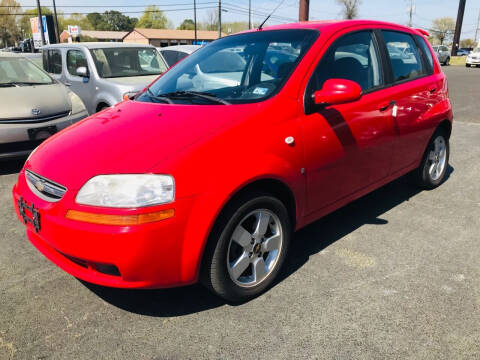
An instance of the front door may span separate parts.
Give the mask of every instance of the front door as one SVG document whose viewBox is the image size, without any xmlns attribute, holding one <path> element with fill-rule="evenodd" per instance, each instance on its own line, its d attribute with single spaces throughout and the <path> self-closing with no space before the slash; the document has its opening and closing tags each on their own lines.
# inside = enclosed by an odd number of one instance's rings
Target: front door
<svg viewBox="0 0 480 360">
<path fill-rule="evenodd" d="M 95 91 L 92 79 L 85 77 L 78 76 L 76 70 L 80 67 L 86 67 L 90 71 L 85 53 L 81 50 L 75 50 L 67 50 L 66 55 L 66 69 L 64 70 L 65 76 L 65 85 L 67 86 L 76 94 L 81 98 L 90 114 L 94 113 L 96 109 L 94 107 L 93 98 L 95 94 Z"/>
<path fill-rule="evenodd" d="M 382 69 L 379 51 L 372 31 L 357 31 L 343 36 L 330 47 L 322 58 L 312 76 L 307 87 L 305 97 L 305 114 L 301 122 L 306 143 L 305 149 L 306 179 L 307 190 L 306 215 L 330 205 L 355 192 L 388 176 L 391 164 L 395 131 L 393 120 L 394 105 L 389 102 L 388 95 L 384 89 L 385 79 Z M 361 86 L 363 95 L 359 100 L 349 103 L 331 106 L 319 106 L 313 104 L 312 95 L 316 90 L 320 90 L 326 80 L 335 78 L 353 80 Z"/>
</svg>

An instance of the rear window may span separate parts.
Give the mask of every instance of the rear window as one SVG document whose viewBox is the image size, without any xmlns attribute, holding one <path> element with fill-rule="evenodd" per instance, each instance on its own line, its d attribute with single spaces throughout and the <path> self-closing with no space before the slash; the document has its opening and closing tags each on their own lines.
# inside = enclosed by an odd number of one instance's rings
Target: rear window
<svg viewBox="0 0 480 360">
<path fill-rule="evenodd" d="M 424 59 L 427 66 L 427 72 L 430 76 L 433 72 L 433 59 L 432 54 L 426 42 L 426 39 L 422 36 L 418 36 L 417 34 L 416 39 Z"/>
<path fill-rule="evenodd" d="M 393 73 L 393 78 L 394 82 L 398 82 L 402 81 L 415 79 L 425 74 L 420 55 L 413 37 L 406 33 L 391 31 L 382 31 L 383 36 L 386 44 L 388 54 L 391 62 Z"/>
</svg>

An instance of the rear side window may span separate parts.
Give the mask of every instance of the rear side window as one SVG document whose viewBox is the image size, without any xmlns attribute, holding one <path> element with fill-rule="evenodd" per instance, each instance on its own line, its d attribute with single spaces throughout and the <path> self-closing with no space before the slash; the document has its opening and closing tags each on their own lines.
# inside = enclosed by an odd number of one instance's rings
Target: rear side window
<svg viewBox="0 0 480 360">
<path fill-rule="evenodd" d="M 68 72 L 72 75 L 77 76 L 78 76 L 76 72 L 77 68 L 82 67 L 87 67 L 87 61 L 85 56 L 83 52 L 78 50 L 69 50 L 67 53 L 67 62 L 66 60 Z"/>
<path fill-rule="evenodd" d="M 177 51 L 169 50 L 162 50 L 161 52 L 169 67 L 170 66 L 174 65 L 177 62 L 179 58 L 178 53 Z"/>
<path fill-rule="evenodd" d="M 44 70 L 48 72 L 48 73 L 57 74 L 61 74 L 62 72 L 62 62 L 61 51 L 59 50 L 43 50 L 43 64 Z"/>
<path fill-rule="evenodd" d="M 433 74 L 433 59 L 432 54 L 426 42 L 426 39 L 422 36 L 418 36 L 417 34 L 416 39 L 424 59 L 427 66 L 427 72 L 429 75 Z"/>
<path fill-rule="evenodd" d="M 311 92 L 321 89 L 326 80 L 334 78 L 345 79 L 357 82 L 361 87 L 363 91 L 375 88 L 381 86 L 383 82 L 382 70 L 379 59 L 379 54 L 372 35 L 371 31 L 362 31 L 346 35 L 335 42 L 329 49 L 323 57 L 314 73 L 309 85 L 308 91 Z"/>
<path fill-rule="evenodd" d="M 391 31 L 382 31 L 388 53 L 392 66 L 394 83 L 395 82 L 410 80 L 417 78 L 425 74 L 419 52 L 413 38 L 409 34 Z"/>
</svg>

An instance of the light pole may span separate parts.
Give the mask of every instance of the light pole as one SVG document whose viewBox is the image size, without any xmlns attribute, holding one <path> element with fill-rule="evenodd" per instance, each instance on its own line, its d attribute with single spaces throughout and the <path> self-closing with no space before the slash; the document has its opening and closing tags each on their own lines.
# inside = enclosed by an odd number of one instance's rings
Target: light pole
<svg viewBox="0 0 480 360">
<path fill-rule="evenodd" d="M 251 0 L 249 0 L 249 29 L 253 28 L 252 27 L 251 18 Z"/>
<path fill-rule="evenodd" d="M 221 38 L 222 36 L 222 26 L 221 15 L 222 11 L 221 6 L 221 0 L 219 0 L 218 3 L 218 38 Z"/>
<path fill-rule="evenodd" d="M 196 5 L 196 0 L 194 0 L 194 42 L 195 46 L 197 43 L 197 22 Z"/>
<path fill-rule="evenodd" d="M 55 0 L 53 0 L 54 17 L 55 21 L 55 25 L 56 35 L 57 43 L 60 43 L 60 33 L 59 29 L 57 13 L 56 9 L 56 5 Z"/>
<path fill-rule="evenodd" d="M 45 40 L 45 36 L 43 30 L 43 24 L 42 15 L 41 11 L 40 0 L 37 0 L 37 6 L 38 18 L 40 29 L 42 45 L 43 47 L 46 43 Z"/>
<path fill-rule="evenodd" d="M 458 45 L 460 40 L 460 36 L 462 27 L 463 20 L 465 8 L 466 0 L 461 0 L 459 1 L 459 5 L 456 24 L 454 36 L 451 53 L 452 57 L 457 55 Z"/>
</svg>

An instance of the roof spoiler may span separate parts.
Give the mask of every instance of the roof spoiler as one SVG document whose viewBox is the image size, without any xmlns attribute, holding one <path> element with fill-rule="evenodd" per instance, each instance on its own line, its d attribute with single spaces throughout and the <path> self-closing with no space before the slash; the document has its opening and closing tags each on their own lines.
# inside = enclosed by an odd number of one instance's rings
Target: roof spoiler
<svg viewBox="0 0 480 360">
<path fill-rule="evenodd" d="M 431 36 L 430 35 L 426 30 L 418 28 L 414 29 L 419 32 L 423 35 L 427 37 Z"/>
</svg>

